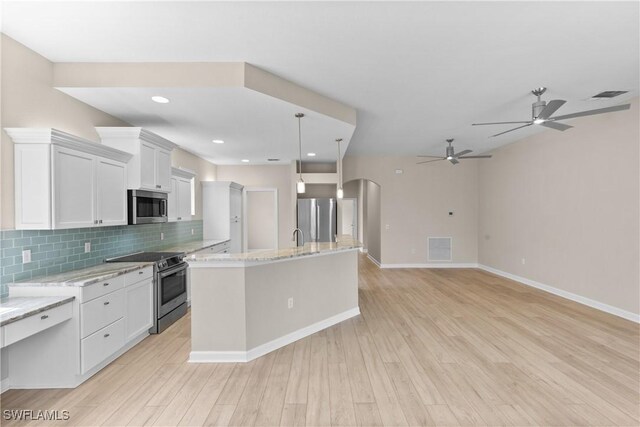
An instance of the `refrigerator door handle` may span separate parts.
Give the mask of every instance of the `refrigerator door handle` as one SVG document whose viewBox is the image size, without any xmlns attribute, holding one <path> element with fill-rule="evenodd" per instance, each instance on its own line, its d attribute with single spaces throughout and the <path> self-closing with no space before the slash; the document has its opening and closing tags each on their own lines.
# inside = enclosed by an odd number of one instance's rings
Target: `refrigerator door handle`
<svg viewBox="0 0 640 427">
<path fill-rule="evenodd" d="M 317 203 L 316 208 L 316 241 L 319 241 L 320 239 L 319 231 L 320 217 L 320 207 Z"/>
</svg>

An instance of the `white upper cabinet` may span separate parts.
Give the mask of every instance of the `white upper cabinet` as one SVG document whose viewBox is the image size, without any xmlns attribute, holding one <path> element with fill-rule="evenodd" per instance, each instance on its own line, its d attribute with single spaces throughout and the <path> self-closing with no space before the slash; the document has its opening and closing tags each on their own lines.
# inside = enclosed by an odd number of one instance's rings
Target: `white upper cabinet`
<svg viewBox="0 0 640 427">
<path fill-rule="evenodd" d="M 205 240 L 210 239 L 230 239 L 230 249 L 231 253 L 237 253 L 242 251 L 242 192 L 243 186 L 233 182 L 212 181 L 208 182 L 202 182 L 203 224 L 203 236 Z"/>
<path fill-rule="evenodd" d="M 177 145 L 151 132 L 138 127 L 95 127 L 100 136 L 103 144 L 132 154 L 132 158 L 128 165 L 128 188 L 171 193 L 171 152 Z"/>
<path fill-rule="evenodd" d="M 127 224 L 126 200 L 127 176 L 127 163 L 132 156 L 128 153 L 96 143 L 50 128 L 7 128 L 6 131 L 14 142 L 15 202 L 15 229 L 58 229 Z"/>
<path fill-rule="evenodd" d="M 172 168 L 171 183 L 171 191 L 168 196 L 168 222 L 183 221 L 191 220 L 191 208 L 192 188 L 191 184 L 192 180 L 195 176 L 195 173 L 186 169 Z"/>
<path fill-rule="evenodd" d="M 127 189 L 127 170 L 126 165 L 116 161 L 102 158 L 97 158 L 96 181 L 96 189 L 97 187 L 96 201 L 97 217 L 100 225 L 116 225 L 127 224 L 127 209 L 126 198 L 121 197 L 123 188 Z"/>
</svg>

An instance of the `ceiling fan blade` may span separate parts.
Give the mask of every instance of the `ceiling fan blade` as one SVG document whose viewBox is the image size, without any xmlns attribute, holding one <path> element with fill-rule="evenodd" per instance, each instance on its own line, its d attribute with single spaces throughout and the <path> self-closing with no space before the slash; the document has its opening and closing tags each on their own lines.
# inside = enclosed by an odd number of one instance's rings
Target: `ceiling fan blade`
<svg viewBox="0 0 640 427">
<path fill-rule="evenodd" d="M 493 156 L 491 155 L 478 155 L 476 156 L 472 156 L 458 157 L 458 159 L 475 159 L 486 158 L 490 158 Z"/>
<path fill-rule="evenodd" d="M 422 155 L 418 155 L 415 157 L 424 158 L 435 158 L 442 159 L 442 156 L 438 156 Z"/>
<path fill-rule="evenodd" d="M 550 120 L 563 120 L 578 117 L 601 114 L 606 113 L 625 110 L 629 109 L 631 104 L 625 104 L 621 105 L 597 109 L 584 111 L 555 117 L 551 117 Z"/>
<path fill-rule="evenodd" d="M 418 164 L 423 164 L 432 162 L 445 160 L 447 158 L 437 158 L 439 159 L 424 161 L 415 163 Z"/>
<path fill-rule="evenodd" d="M 567 102 L 563 100 L 550 100 L 541 112 L 539 113 L 537 118 L 542 119 L 547 119 L 557 110 L 563 105 Z"/>
<path fill-rule="evenodd" d="M 528 122 L 528 123 L 522 126 L 517 127 L 491 136 L 491 137 L 495 137 L 503 134 L 529 126 L 530 126 L 534 123 L 530 122 Z"/>
<path fill-rule="evenodd" d="M 550 121 L 546 121 L 542 123 L 539 124 L 542 126 L 550 128 L 561 131 L 564 131 L 573 127 L 574 126 L 567 125 L 562 123 Z"/>
<path fill-rule="evenodd" d="M 498 122 L 478 123 L 473 123 L 472 126 L 487 125 L 509 124 L 515 124 L 532 123 L 529 121 L 510 121 L 506 122 Z"/>
<path fill-rule="evenodd" d="M 464 150 L 459 153 L 455 154 L 454 157 L 457 158 L 464 155 L 472 152 L 472 150 Z"/>
<path fill-rule="evenodd" d="M 459 161 L 454 158 L 452 158 L 448 160 L 453 164 L 454 164 L 454 165 L 459 163 Z"/>
</svg>

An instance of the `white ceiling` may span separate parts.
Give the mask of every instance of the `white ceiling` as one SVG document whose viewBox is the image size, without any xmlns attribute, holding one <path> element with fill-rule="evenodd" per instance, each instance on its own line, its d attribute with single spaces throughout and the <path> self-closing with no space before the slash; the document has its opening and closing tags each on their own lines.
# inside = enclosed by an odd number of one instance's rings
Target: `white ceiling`
<svg viewBox="0 0 640 427">
<path fill-rule="evenodd" d="M 349 154 L 370 155 L 442 154 L 445 138 L 455 137 L 457 151 L 469 148 L 479 153 L 544 130 L 535 126 L 490 140 L 488 136 L 509 127 L 470 127 L 476 121 L 529 120 L 533 87 L 548 86 L 544 99 L 564 99 L 568 101 L 558 114 L 611 105 L 638 95 L 640 68 L 639 2 L 285 2 L 103 2 L 3 2 L 3 31 L 51 60 L 61 62 L 244 61 L 358 109 L 358 124 L 349 148 Z M 611 101 L 585 101 L 602 90 L 629 90 L 628 94 Z M 135 125 L 145 126 L 158 118 L 146 117 Z M 577 126 L 581 118 L 566 122 Z M 118 108 L 127 108 L 124 100 Z"/>
<path fill-rule="evenodd" d="M 130 123 L 150 130 L 200 156 L 217 164 L 240 164 L 242 159 L 247 159 L 252 164 L 285 164 L 298 157 L 298 123 L 295 114 L 301 112 L 306 115 L 301 120 L 303 161 L 335 161 L 337 156 L 336 138 L 343 137 L 342 155 L 347 148 L 347 143 L 353 134 L 354 126 L 247 88 L 232 88 L 164 88 L 160 91 L 154 88 L 62 88 L 63 91 L 99 109 L 120 117 Z M 151 97 L 159 94 L 171 100 L 169 104 L 158 104 L 151 101 Z M 224 144 L 213 144 L 212 139 L 224 140 Z M 268 158 L 281 160 L 278 162 L 267 162 Z M 310 152 L 316 153 L 315 157 L 306 156 Z"/>
</svg>

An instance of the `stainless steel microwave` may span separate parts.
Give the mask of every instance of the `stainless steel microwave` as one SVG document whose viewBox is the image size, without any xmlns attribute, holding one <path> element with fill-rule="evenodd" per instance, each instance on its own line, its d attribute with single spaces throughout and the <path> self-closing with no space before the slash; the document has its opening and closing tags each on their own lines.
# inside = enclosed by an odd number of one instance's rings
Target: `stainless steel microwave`
<svg viewBox="0 0 640 427">
<path fill-rule="evenodd" d="M 128 224 L 138 224 L 161 223 L 168 222 L 168 197 L 166 193 L 138 190 L 128 190 Z"/>
</svg>

